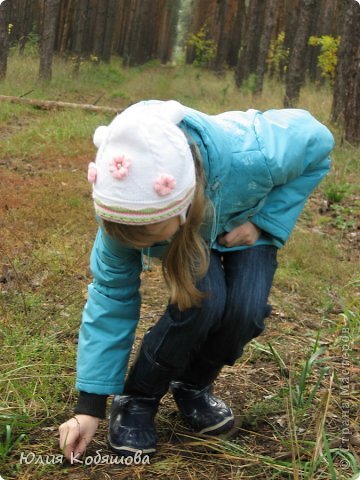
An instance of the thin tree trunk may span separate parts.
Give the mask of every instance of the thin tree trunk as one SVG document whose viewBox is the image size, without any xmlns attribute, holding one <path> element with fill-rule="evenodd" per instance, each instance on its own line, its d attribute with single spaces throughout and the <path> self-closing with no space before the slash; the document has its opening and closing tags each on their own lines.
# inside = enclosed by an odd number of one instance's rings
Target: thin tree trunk
<svg viewBox="0 0 360 480">
<path fill-rule="evenodd" d="M 332 123 L 342 119 L 345 109 L 345 99 L 348 87 L 347 83 L 352 66 L 355 59 L 353 56 L 355 54 L 353 45 L 356 40 L 354 37 L 356 28 L 355 24 L 357 17 L 357 11 L 360 7 L 352 0 L 343 0 L 342 7 L 340 15 L 343 20 L 343 27 L 341 32 L 341 40 L 338 52 L 338 61 L 336 69 L 331 116 Z"/>
<path fill-rule="evenodd" d="M 334 16 L 336 8 L 336 0 L 325 0 L 324 3 L 323 14 L 323 18 L 321 28 L 322 32 L 320 32 L 324 35 L 334 35 L 334 30 L 333 26 L 334 20 Z"/>
<path fill-rule="evenodd" d="M 357 52 L 354 51 L 354 56 L 350 71 L 349 72 L 347 93 L 345 101 L 345 108 L 344 112 L 345 124 L 345 139 L 349 142 L 355 145 L 360 145 L 360 44 L 359 40 L 360 36 L 360 29 L 357 27 Z M 357 25 L 359 28 L 360 22 L 360 14 L 357 15 L 358 21 Z M 360 9 L 360 7 L 355 6 Z"/>
<path fill-rule="evenodd" d="M 266 61 L 270 44 L 271 38 L 277 19 L 277 15 L 279 11 L 279 0 L 268 0 L 266 4 L 266 10 L 264 22 L 264 27 L 263 32 L 261 38 L 259 51 L 258 62 L 256 73 L 256 84 L 255 91 L 257 94 L 261 94 L 263 88 L 263 84 L 266 68 Z"/>
<path fill-rule="evenodd" d="M 229 40 L 229 45 L 227 57 L 227 62 L 229 66 L 236 67 L 238 60 L 238 56 L 242 38 L 245 22 L 245 0 L 237 0 L 236 11 Z"/>
<path fill-rule="evenodd" d="M 99 60 L 102 58 L 104 37 L 105 36 L 106 22 L 106 15 L 108 4 L 107 0 L 98 0 L 97 4 L 96 19 L 95 27 L 94 32 L 93 49 L 93 53 Z"/>
<path fill-rule="evenodd" d="M 353 144 L 360 145 L 360 5 L 350 0 L 346 1 L 347 7 L 345 20 L 343 40 L 348 42 L 345 50 L 348 60 L 343 62 L 342 68 L 345 70 L 342 73 L 345 79 L 343 97 L 344 95 L 344 112 L 345 134 L 345 139 Z"/>
<path fill-rule="evenodd" d="M 217 51 L 215 60 L 214 64 L 214 68 L 217 72 L 221 72 L 223 68 L 225 62 L 227 50 L 228 34 L 226 31 L 226 27 L 227 21 L 226 23 L 227 12 L 229 0 L 224 0 L 218 4 L 218 14 L 219 32 L 217 44 Z"/>
<path fill-rule="evenodd" d="M 248 26 L 245 38 L 246 39 L 241 52 L 235 73 L 236 86 L 240 87 L 242 84 L 251 74 L 256 72 L 259 47 L 259 40 L 263 28 L 265 8 L 265 0 L 251 0 L 248 8 L 247 21 Z"/>
<path fill-rule="evenodd" d="M 103 0 L 89 0 L 86 15 L 86 20 L 84 28 L 83 37 L 82 56 L 89 57 L 93 53 L 95 37 L 94 33 L 96 28 L 97 12 L 98 6 L 100 1 L 105 1 Z"/>
<path fill-rule="evenodd" d="M 8 44 L 8 2 L 4 2 L 0 7 L 0 45 L 2 46 L 0 50 L 0 81 L 5 79 L 7 71 Z"/>
<path fill-rule="evenodd" d="M 71 28 L 73 15 L 74 5 L 74 4 L 73 0 L 68 0 L 68 2 L 66 6 L 66 10 L 64 16 L 64 23 L 62 27 L 61 40 L 59 43 L 59 47 L 60 53 L 65 53 L 66 49 L 67 51 L 69 47 L 69 36 Z"/>
<path fill-rule="evenodd" d="M 75 58 L 73 72 L 73 77 L 78 77 L 80 69 L 81 57 L 83 50 L 83 44 L 85 32 L 86 20 L 87 20 L 88 0 L 78 0 L 77 7 L 75 11 L 75 19 L 74 25 L 76 30 L 72 49 L 75 54 Z"/>
<path fill-rule="evenodd" d="M 45 81 L 50 81 L 52 77 L 52 64 L 54 49 L 56 34 L 56 27 L 60 3 L 60 0 L 46 0 L 44 4 L 43 30 L 41 37 L 40 55 L 39 78 Z"/>
<path fill-rule="evenodd" d="M 139 22 L 138 18 L 140 13 L 139 12 L 139 0 L 128 0 L 129 3 L 126 5 L 129 10 L 128 14 L 128 23 L 126 27 L 126 35 L 124 39 L 123 58 L 123 64 L 126 66 L 130 66 L 132 61 L 132 48 L 139 34 Z"/>
<path fill-rule="evenodd" d="M 119 55 L 123 57 L 125 49 L 125 44 L 128 33 L 129 21 L 130 9 L 128 5 L 129 4 L 125 4 L 125 0 L 119 0 L 119 15 L 116 20 L 117 29 L 115 30 L 116 44 L 115 52 Z"/>
<path fill-rule="evenodd" d="M 115 28 L 115 21 L 117 12 L 118 4 L 118 0 L 108 0 L 108 4 L 106 20 L 106 25 L 104 38 L 103 45 L 102 58 L 105 62 L 109 62 L 111 58 L 113 41 L 113 37 Z"/>
<path fill-rule="evenodd" d="M 161 16 L 161 24 L 159 25 L 156 46 L 154 52 L 160 60 L 161 64 L 165 64 L 169 61 L 171 57 L 172 45 L 173 45 L 176 33 L 176 27 L 178 15 L 179 6 L 179 2 L 176 0 L 166 0 L 165 4 L 162 7 L 164 13 Z"/>
<path fill-rule="evenodd" d="M 300 90 L 305 78 L 305 57 L 309 35 L 313 10 L 316 6 L 316 0 L 301 0 L 298 25 L 295 36 L 293 47 L 291 52 L 286 80 L 286 91 L 284 101 L 284 107 L 290 107 L 295 106 L 299 98 Z"/>
<path fill-rule="evenodd" d="M 322 77 L 319 76 L 321 72 L 318 67 L 318 57 L 321 50 L 321 46 L 307 46 L 305 53 L 305 60 L 304 69 L 307 73 L 311 82 L 314 82 Z M 323 9 L 324 9 L 326 0 L 317 1 L 316 5 L 314 8 L 311 17 L 311 23 L 309 28 L 309 32 L 308 36 L 314 36 L 318 37 L 322 35 L 322 24 L 324 12 Z"/>
<path fill-rule="evenodd" d="M 284 10 L 285 24 L 285 30 L 284 49 L 290 52 L 292 51 L 293 46 L 297 27 L 299 18 L 299 4 L 300 0 L 285 0 Z M 285 58 L 287 59 L 282 60 L 280 65 L 279 72 L 280 80 L 284 80 L 285 72 L 288 68 L 289 58 Z"/>
<path fill-rule="evenodd" d="M 19 54 L 23 56 L 24 52 L 28 36 L 28 35 L 33 27 L 32 25 L 27 25 L 27 19 L 31 16 L 29 10 L 30 6 L 28 0 L 23 0 L 18 3 L 19 11 L 18 9 L 19 14 L 18 18 L 20 31 L 19 48 Z"/>
</svg>

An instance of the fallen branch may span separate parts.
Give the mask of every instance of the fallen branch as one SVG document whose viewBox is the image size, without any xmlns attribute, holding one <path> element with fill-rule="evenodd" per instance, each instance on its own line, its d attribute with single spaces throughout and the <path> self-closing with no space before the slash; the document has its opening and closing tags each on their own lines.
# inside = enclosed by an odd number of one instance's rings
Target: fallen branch
<svg viewBox="0 0 360 480">
<path fill-rule="evenodd" d="M 44 110 L 61 109 L 80 109 L 89 111 L 109 113 L 119 113 L 121 110 L 115 108 L 88 104 L 81 104 L 65 102 L 40 100 L 23 98 L 18 97 L 14 96 L 10 96 L 0 95 L 0 101 L 4 101 L 16 104 L 21 104 L 30 105 L 36 108 Z"/>
</svg>

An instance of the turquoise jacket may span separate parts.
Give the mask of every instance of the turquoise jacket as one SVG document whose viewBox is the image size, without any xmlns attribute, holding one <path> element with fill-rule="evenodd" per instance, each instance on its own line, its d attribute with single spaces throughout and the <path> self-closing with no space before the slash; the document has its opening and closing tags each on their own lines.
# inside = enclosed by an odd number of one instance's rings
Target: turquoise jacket
<svg viewBox="0 0 360 480">
<path fill-rule="evenodd" d="M 304 110 L 290 109 L 261 112 L 253 110 L 245 112 L 235 111 L 212 116 L 187 108 L 186 115 L 180 126 L 200 148 L 207 180 L 206 193 L 212 204 L 213 216 L 203 233 L 211 248 L 222 251 L 252 248 L 243 246 L 227 248 L 217 243 L 218 235 L 250 220 L 262 230 L 263 234 L 255 245 L 267 244 L 281 247 L 285 244 L 308 197 L 329 169 L 330 161 L 328 156 L 334 145 L 334 140 L 329 130 Z M 99 394 L 122 394 L 125 375 L 139 317 L 140 307 L 140 275 L 142 268 L 142 252 L 135 248 L 128 248 L 108 236 L 100 226 L 91 255 L 91 269 L 94 281 L 88 286 L 88 299 L 83 312 L 83 317 L 79 335 L 76 385 L 79 390 Z M 161 256 L 165 246 L 155 245 L 149 252 L 151 256 Z M 155 102 L 146 102 L 150 109 Z"/>
</svg>

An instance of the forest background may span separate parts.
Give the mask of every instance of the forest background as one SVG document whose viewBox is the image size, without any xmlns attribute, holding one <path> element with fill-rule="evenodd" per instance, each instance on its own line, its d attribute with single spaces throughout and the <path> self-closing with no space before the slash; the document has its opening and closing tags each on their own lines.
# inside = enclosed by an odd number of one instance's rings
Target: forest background
<svg viewBox="0 0 360 480">
<path fill-rule="evenodd" d="M 112 55 L 121 56 L 124 66 L 136 66 L 157 58 L 163 65 L 185 53 L 185 62 L 211 68 L 219 74 L 226 68 L 234 68 L 237 88 L 247 82 L 256 94 L 261 94 L 265 72 L 285 82 L 284 107 L 296 106 L 301 88 L 307 75 L 311 81 L 331 81 L 333 86 L 332 122 L 344 118 L 345 138 L 351 142 L 360 143 L 360 102 L 359 98 L 360 70 L 359 55 L 360 22 L 358 2 L 353 0 L 131 0 L 6 0 L 0 10 L 0 78 L 6 77 L 8 47 L 15 44 L 19 44 L 19 53 L 23 54 L 27 42 L 40 44 L 39 79 L 50 80 L 52 75 L 52 59 L 55 52 L 75 64 L 72 72 L 75 76 L 84 60 L 109 62 Z"/>
<path fill-rule="evenodd" d="M 0 346 L 0 475 L 6 479 L 51 478 L 88 479 L 169 478 L 341 480 L 359 478 L 359 303 L 359 159 L 359 77 L 360 7 L 355 0 L 205 0 L 5 0 L 0 6 Z M 91 139 L 95 126 L 108 123 L 116 112 L 143 98 L 175 99 L 211 114 L 232 109 L 297 107 L 308 109 L 331 129 L 336 139 L 330 175 L 312 195 L 289 243 L 280 253 L 280 264 L 271 295 L 274 310 L 265 334 L 250 343 L 243 358 L 232 368 L 224 368 L 216 387 L 236 411 L 237 427 L 228 439 L 199 439 L 183 429 L 171 397 L 165 396 L 157 419 L 161 448 L 149 465 L 110 465 L 105 421 L 86 455 L 93 460 L 100 449 L 104 463 L 70 466 L 61 460 L 57 444 L 57 426 L 71 414 L 76 397 L 74 378 L 77 332 L 91 274 L 88 269 L 89 255 L 96 230 L 86 169 L 95 152 Z M 146 329 L 158 319 L 168 299 L 158 264 L 142 275 L 143 304 L 136 345 Z"/>
</svg>

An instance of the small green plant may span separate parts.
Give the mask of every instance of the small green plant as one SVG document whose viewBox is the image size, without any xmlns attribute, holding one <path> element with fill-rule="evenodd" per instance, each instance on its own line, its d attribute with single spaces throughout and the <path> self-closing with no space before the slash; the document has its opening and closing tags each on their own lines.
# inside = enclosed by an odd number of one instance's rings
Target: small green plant
<svg viewBox="0 0 360 480">
<path fill-rule="evenodd" d="M 25 434 L 16 435 L 13 430 L 12 425 L 7 424 L 2 427 L 2 431 L 0 435 L 0 459 L 3 460 L 9 455 L 11 451 L 15 449 L 18 444 L 25 438 Z"/>
<path fill-rule="evenodd" d="M 312 372 L 314 366 L 324 360 L 319 358 L 327 348 L 319 346 L 319 332 L 318 332 L 313 349 L 307 359 L 306 359 L 297 384 L 293 386 L 292 393 L 292 399 L 294 407 L 305 410 L 309 408 L 325 376 L 329 371 L 329 367 L 327 366 L 321 368 L 315 385 L 312 386 L 310 379 Z"/>
<path fill-rule="evenodd" d="M 208 38 L 208 33 L 206 23 L 199 31 L 198 33 L 191 35 L 188 41 L 189 45 L 194 47 L 195 53 L 195 57 L 194 64 L 198 66 L 208 66 L 214 58 L 216 53 L 216 45 L 213 40 Z"/>
<path fill-rule="evenodd" d="M 278 366 L 281 374 L 284 377 L 288 378 L 289 376 L 289 370 L 287 366 L 281 356 L 272 344 L 269 342 L 268 344 L 270 351 L 274 358 L 274 359 Z"/>
<path fill-rule="evenodd" d="M 253 73 L 249 75 L 243 83 L 242 87 L 242 91 L 245 91 L 249 93 L 253 94 L 256 92 L 257 76 L 255 73 Z"/>
<path fill-rule="evenodd" d="M 39 55 L 40 36 L 37 30 L 35 24 L 31 31 L 27 35 L 20 38 L 18 42 L 11 43 L 11 53 L 15 54 L 17 50 L 21 55 L 25 55 L 31 58 L 35 58 Z M 8 24 L 8 33 L 10 36 L 13 28 L 13 24 Z"/>
<path fill-rule="evenodd" d="M 267 62 L 270 72 L 278 78 L 282 78 L 286 71 L 288 62 L 289 52 L 289 48 L 285 48 L 285 32 L 280 32 L 276 38 L 271 41 L 268 55 Z"/>
<path fill-rule="evenodd" d="M 228 95 L 229 87 L 230 89 L 230 84 L 227 84 L 225 87 L 220 90 L 221 96 L 221 105 L 225 105 Z"/>
<path fill-rule="evenodd" d="M 334 218 L 332 222 L 333 226 L 340 230 L 350 229 L 356 226 L 356 222 L 352 214 L 353 212 L 352 208 L 347 207 L 339 204 L 331 204 L 329 209 L 333 212 L 332 217 Z"/>
<path fill-rule="evenodd" d="M 335 204 L 341 203 L 344 199 L 351 191 L 351 185 L 347 183 L 329 183 L 325 188 L 325 192 L 327 200 L 330 204 L 337 203 Z"/>
<path fill-rule="evenodd" d="M 333 80 L 335 77 L 335 70 L 337 63 L 337 52 L 340 41 L 340 37 L 335 38 L 330 35 L 324 35 L 320 37 L 311 36 L 308 42 L 310 46 L 321 46 L 319 57 L 318 55 L 318 66 L 321 70 L 321 76 L 328 79 Z"/>
</svg>

